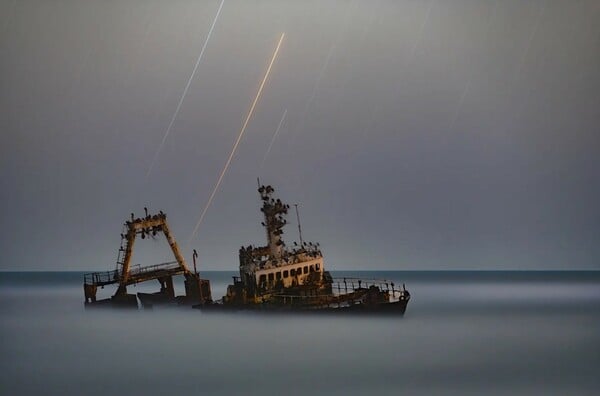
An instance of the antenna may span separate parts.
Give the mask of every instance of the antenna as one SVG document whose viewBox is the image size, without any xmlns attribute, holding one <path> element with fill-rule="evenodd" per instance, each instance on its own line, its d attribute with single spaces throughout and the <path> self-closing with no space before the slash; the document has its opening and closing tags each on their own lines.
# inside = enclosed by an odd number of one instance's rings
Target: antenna
<svg viewBox="0 0 600 396">
<path fill-rule="evenodd" d="M 260 181 L 258 176 L 257 179 L 257 185 L 260 189 Z"/>
<path fill-rule="evenodd" d="M 294 204 L 297 217 L 298 227 L 299 232 L 299 236 L 301 244 L 302 246 L 303 242 L 301 230 L 301 225 L 298 208 L 298 204 Z"/>
<path fill-rule="evenodd" d="M 193 257 L 194 271 L 197 276 L 198 274 L 196 264 L 196 259 L 198 256 L 197 252 L 194 248 L 193 253 Z"/>
</svg>

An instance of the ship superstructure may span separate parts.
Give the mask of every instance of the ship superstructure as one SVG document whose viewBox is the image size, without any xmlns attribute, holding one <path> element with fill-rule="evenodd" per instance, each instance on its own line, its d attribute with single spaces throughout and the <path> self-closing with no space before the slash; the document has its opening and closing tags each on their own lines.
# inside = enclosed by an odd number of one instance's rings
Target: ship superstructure
<svg viewBox="0 0 600 396">
<path fill-rule="evenodd" d="M 288 247 L 282 238 L 283 228 L 287 223 L 286 219 L 290 206 L 275 198 L 273 187 L 261 185 L 258 190 L 262 204 L 261 211 L 264 217 L 262 224 L 265 229 L 267 242 L 265 246 L 241 246 L 239 253 L 239 277 L 235 276 L 233 284 L 228 286 L 227 293 L 220 303 L 201 306 L 197 308 L 216 309 L 222 308 L 245 309 L 256 309 L 270 311 L 287 311 L 381 313 L 404 314 L 410 295 L 403 286 L 401 290 L 395 289 L 394 283 L 384 280 L 347 278 L 335 279 L 325 270 L 323 254 L 318 243 L 303 242 L 299 219 L 297 215 L 300 242 Z"/>
<path fill-rule="evenodd" d="M 223 302 L 231 304 L 259 304 L 271 301 L 279 297 L 296 295 L 303 296 L 325 294 L 331 293 L 332 278 L 324 268 L 323 256 L 318 243 L 307 242 L 301 241 L 288 247 L 282 238 L 283 228 L 287 223 L 287 216 L 290 206 L 274 196 L 274 188 L 269 185 L 262 185 L 258 189 L 262 203 L 261 211 L 264 216 L 263 226 L 266 232 L 267 242 L 265 246 L 242 246 L 239 251 L 239 277 L 234 277 L 234 284 L 229 286 Z"/>
</svg>

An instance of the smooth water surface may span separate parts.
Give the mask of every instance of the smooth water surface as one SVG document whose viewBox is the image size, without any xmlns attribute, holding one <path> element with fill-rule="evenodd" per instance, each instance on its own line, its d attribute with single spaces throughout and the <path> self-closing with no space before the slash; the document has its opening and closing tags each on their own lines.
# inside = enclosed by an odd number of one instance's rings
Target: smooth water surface
<svg viewBox="0 0 600 396">
<path fill-rule="evenodd" d="M 2 394 L 89 395 L 176 395 L 197 394 L 220 395 L 400 395 L 595 395 L 600 387 L 600 272 L 338 272 L 333 275 L 385 278 L 406 286 L 412 295 L 405 317 L 366 317 L 263 315 L 254 313 L 206 314 L 187 308 L 166 308 L 143 311 L 83 310 L 82 273 L 67 272 L 9 273 L 0 273 L 0 379 Z M 204 276 L 212 280 L 213 297 L 221 297 L 233 272 L 208 272 Z M 130 292 L 158 290 L 154 284 L 130 288 Z M 115 289 L 99 290 L 99 297 L 108 297 Z"/>
</svg>

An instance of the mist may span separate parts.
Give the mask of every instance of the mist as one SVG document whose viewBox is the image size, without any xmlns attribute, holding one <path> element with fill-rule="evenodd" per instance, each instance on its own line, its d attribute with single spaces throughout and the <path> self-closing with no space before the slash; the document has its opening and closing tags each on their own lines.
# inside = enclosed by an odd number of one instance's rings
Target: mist
<svg viewBox="0 0 600 396">
<path fill-rule="evenodd" d="M 1 337 L 0 381 L 8 394 L 99 395 L 119 393 L 152 395 L 202 393 L 214 395 L 248 394 L 254 395 L 305 394 L 360 395 L 371 392 L 386 395 L 464 394 L 469 395 L 593 394 L 599 386 L 598 367 L 600 280 L 597 272 L 481 272 L 433 271 L 411 272 L 362 272 L 362 276 L 384 277 L 400 284 L 405 281 L 413 297 L 404 317 L 268 313 L 251 312 L 209 313 L 187 307 L 156 307 L 152 310 L 84 309 L 80 272 L 0 273 L 0 329 Z M 208 272 L 215 298 L 221 296 L 232 272 Z M 129 292 L 157 290 L 158 282 L 130 287 Z M 334 276 L 352 276 L 358 273 L 334 273 Z M 115 292 L 107 286 L 101 293 Z"/>
</svg>

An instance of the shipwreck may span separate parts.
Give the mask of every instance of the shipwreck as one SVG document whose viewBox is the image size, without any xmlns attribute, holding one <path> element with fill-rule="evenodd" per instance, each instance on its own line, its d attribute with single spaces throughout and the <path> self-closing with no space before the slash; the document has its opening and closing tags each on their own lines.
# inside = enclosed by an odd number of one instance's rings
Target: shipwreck
<svg viewBox="0 0 600 396">
<path fill-rule="evenodd" d="M 196 267 L 196 250 L 193 255 L 194 271 L 189 270 L 170 230 L 164 212 L 149 216 L 147 210 L 144 218 L 132 218 L 125 222 L 117 262 L 117 268 L 112 271 L 88 273 L 84 275 L 85 306 L 116 306 L 137 307 L 138 303 L 147 308 L 159 304 L 188 305 L 206 312 L 251 310 L 265 312 L 283 312 L 380 313 L 403 315 L 411 296 L 403 284 L 400 289 L 391 281 L 383 279 L 334 278 L 326 269 L 323 254 L 319 243 L 307 242 L 303 240 L 297 204 L 295 208 L 300 241 L 288 246 L 282 237 L 290 206 L 274 196 L 275 189 L 271 186 L 259 185 L 258 191 L 262 205 L 260 209 L 264 218 L 262 225 L 265 229 L 267 240 L 265 246 L 243 245 L 239 250 L 239 276 L 233 276 L 233 282 L 227 288 L 225 296 L 218 300 L 213 300 L 209 280 L 201 278 Z M 176 261 L 143 267 L 131 265 L 133 247 L 137 236 L 144 237 L 164 233 Z M 127 286 L 153 280 L 160 282 L 160 290 L 155 293 L 128 294 Z M 96 298 L 97 288 L 117 284 L 117 289 L 113 297 L 100 300 Z M 176 296 L 173 279 L 176 275 L 184 277 L 185 295 Z"/>
</svg>

